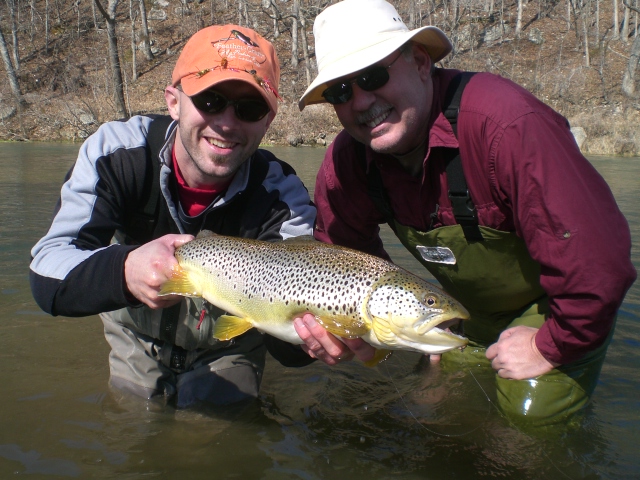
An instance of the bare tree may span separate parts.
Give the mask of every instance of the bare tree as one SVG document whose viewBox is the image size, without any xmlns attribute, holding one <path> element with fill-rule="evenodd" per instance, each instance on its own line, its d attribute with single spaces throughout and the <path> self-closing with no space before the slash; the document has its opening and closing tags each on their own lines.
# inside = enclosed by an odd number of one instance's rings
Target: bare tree
<svg viewBox="0 0 640 480">
<path fill-rule="evenodd" d="M 117 112 L 119 116 L 123 118 L 127 116 L 124 95 L 123 84 L 123 80 L 118 51 L 116 28 L 116 12 L 119 0 L 109 0 L 108 7 L 106 11 L 99 0 L 94 0 L 97 8 L 105 19 L 107 24 L 108 40 L 108 55 L 114 91 L 114 99 Z"/>
<path fill-rule="evenodd" d="M 49 0 L 45 0 L 45 55 L 49 55 L 49 35 L 50 31 L 49 20 Z"/>
<path fill-rule="evenodd" d="M 96 31 L 99 31 L 98 18 L 97 19 L 96 8 L 95 3 L 92 1 L 91 0 L 92 14 L 94 25 L 94 27 Z M 47 2 L 49 1 L 47 0 L 46 0 Z"/>
<path fill-rule="evenodd" d="M 625 5 L 625 8 L 621 33 L 621 40 L 626 43 L 628 43 L 629 35 L 629 29 L 630 15 L 631 9 L 626 0 L 623 0 L 623 4 Z"/>
<path fill-rule="evenodd" d="M 279 23 L 281 16 L 273 0 L 262 0 L 261 6 L 263 10 L 273 21 L 273 25 L 274 39 L 276 39 L 280 36 Z"/>
<path fill-rule="evenodd" d="M 525 0 L 517 0 L 517 11 L 516 22 L 515 33 L 516 37 L 520 37 L 522 30 L 522 25 L 523 5 L 523 1 Z"/>
<path fill-rule="evenodd" d="M 8 9 L 11 26 L 12 42 L 12 48 L 14 67 L 15 71 L 20 71 L 20 57 L 19 50 L 18 33 L 18 29 L 16 19 L 16 5 L 14 0 L 6 0 L 6 2 Z"/>
<path fill-rule="evenodd" d="M 624 94 L 631 97 L 635 93 L 636 73 L 640 59 L 640 36 L 636 36 L 632 45 L 628 62 L 622 80 L 622 89 Z M 631 5 L 629 0 L 622 0 L 626 8 L 640 13 L 640 8 Z"/>
<path fill-rule="evenodd" d="M 140 15 L 142 32 L 141 37 L 142 50 L 145 57 L 148 61 L 152 60 L 154 56 L 151 50 L 149 32 L 145 2 L 144 0 L 139 0 Z"/>
<path fill-rule="evenodd" d="M 618 0 L 612 0 L 613 2 L 613 39 L 619 39 L 619 9 Z"/>
<path fill-rule="evenodd" d="M 238 9 L 238 25 L 250 26 L 250 22 L 248 13 L 247 4 L 246 0 L 239 0 L 237 5 Z"/>
<path fill-rule="evenodd" d="M 24 98 L 23 98 L 18 79 L 11 61 L 5 38 L 0 28 L 0 55 L 2 58 L 9 82 L 10 87 L 13 94 L 19 104 L 24 104 L 25 102 Z"/>
<path fill-rule="evenodd" d="M 584 50 L 585 62 L 585 66 L 590 66 L 589 38 L 588 31 L 588 13 L 589 9 L 587 5 L 585 5 L 584 0 L 569 0 L 569 5 L 573 14 L 573 19 L 575 27 L 576 37 L 579 46 L 581 43 Z"/>
<path fill-rule="evenodd" d="M 31 18 L 30 24 L 29 35 L 30 40 L 31 44 L 33 44 L 36 27 L 35 28 L 36 22 L 37 11 L 36 9 L 35 0 L 30 0 L 29 2 Z"/>
<path fill-rule="evenodd" d="M 136 59 L 137 52 L 136 31 L 135 27 L 136 13 L 134 10 L 133 5 L 134 0 L 129 0 L 129 10 L 131 33 L 132 65 L 132 81 L 134 82 L 138 79 L 137 66 L 137 57 Z"/>
<path fill-rule="evenodd" d="M 302 45 L 303 55 L 304 60 L 305 64 L 305 71 L 307 83 L 307 86 L 309 86 L 312 80 L 311 69 L 310 70 L 311 64 L 309 54 L 309 50 L 307 41 L 306 24 L 306 19 L 304 11 L 300 11 L 300 17 L 301 33 L 300 37 Z"/>
<path fill-rule="evenodd" d="M 293 0 L 291 8 L 292 9 L 291 30 L 291 35 L 292 39 L 291 44 L 291 65 L 294 69 L 298 66 L 298 21 L 300 9 L 299 6 L 299 0 Z"/>
</svg>

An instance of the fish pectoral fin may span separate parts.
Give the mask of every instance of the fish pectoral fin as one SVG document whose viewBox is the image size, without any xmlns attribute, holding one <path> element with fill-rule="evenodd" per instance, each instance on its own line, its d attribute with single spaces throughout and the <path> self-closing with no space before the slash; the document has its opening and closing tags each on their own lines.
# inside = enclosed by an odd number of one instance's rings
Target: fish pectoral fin
<svg viewBox="0 0 640 480">
<path fill-rule="evenodd" d="M 372 321 L 371 328 L 376 336 L 380 343 L 385 344 L 392 345 L 396 343 L 396 335 L 394 332 L 390 323 L 387 319 L 375 316 L 373 316 Z"/>
<path fill-rule="evenodd" d="M 363 362 L 365 366 L 369 367 L 373 367 L 381 363 L 389 358 L 393 352 L 392 350 L 382 349 L 378 349 L 375 354 L 373 358 L 369 361 Z"/>
<path fill-rule="evenodd" d="M 201 293 L 188 277 L 188 273 L 183 269 L 177 266 L 172 273 L 171 278 L 163 284 L 158 294 L 159 296 L 172 295 L 180 295 L 190 297 L 197 297 L 201 296 Z"/>
<path fill-rule="evenodd" d="M 244 333 L 254 327 L 253 324 L 246 319 L 240 317 L 228 315 L 222 315 L 217 319 L 213 328 L 213 337 L 219 340 L 229 340 Z"/>
<path fill-rule="evenodd" d="M 369 332 L 369 326 L 363 322 L 355 322 L 352 318 L 345 316 L 316 316 L 316 321 L 321 325 L 329 332 L 339 337 L 346 338 L 353 338 L 360 337 Z"/>
</svg>

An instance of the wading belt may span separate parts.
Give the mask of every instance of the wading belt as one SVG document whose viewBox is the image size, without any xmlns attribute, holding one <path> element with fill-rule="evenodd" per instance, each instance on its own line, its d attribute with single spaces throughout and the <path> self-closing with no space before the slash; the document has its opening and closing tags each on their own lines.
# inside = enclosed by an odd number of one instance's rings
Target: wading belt
<svg viewBox="0 0 640 480">
<path fill-rule="evenodd" d="M 446 172 L 449 185 L 449 196 L 456 221 L 462 228 L 467 242 L 482 241 L 483 239 L 480 231 L 476 210 L 469 193 L 464 175 L 459 149 L 446 149 L 450 151 L 446 164 Z M 381 175 L 374 162 L 371 162 L 367 173 L 368 193 L 377 209 L 382 213 L 390 227 L 395 232 L 394 215 L 388 195 L 384 187 Z M 451 125 L 454 133 L 457 138 L 457 120 L 462 94 L 467 83 L 475 73 L 471 72 L 462 72 L 453 78 L 447 90 L 443 107 L 443 113 Z M 364 164 L 366 169 L 365 147 L 362 143 L 356 142 L 356 155 L 359 161 Z"/>
</svg>

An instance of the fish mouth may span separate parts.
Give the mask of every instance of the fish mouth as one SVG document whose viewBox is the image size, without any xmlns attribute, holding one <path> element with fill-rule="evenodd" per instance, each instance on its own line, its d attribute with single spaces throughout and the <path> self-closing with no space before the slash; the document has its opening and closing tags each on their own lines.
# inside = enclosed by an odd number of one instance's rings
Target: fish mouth
<svg viewBox="0 0 640 480">
<path fill-rule="evenodd" d="M 456 325 L 465 320 L 469 319 L 470 315 L 466 310 L 457 311 L 453 314 L 440 309 L 433 309 L 428 313 L 420 318 L 415 322 L 413 327 L 418 335 L 424 335 L 436 327 L 440 330 L 444 330 L 452 326 Z"/>
<path fill-rule="evenodd" d="M 461 322 L 470 318 L 468 311 L 463 308 L 459 308 L 453 313 L 446 313 L 442 310 L 435 310 L 424 316 L 414 324 L 414 330 L 420 337 L 422 342 L 430 344 L 432 348 L 437 346 L 442 348 L 443 352 L 453 348 L 464 346 L 468 344 L 468 339 L 456 333 L 450 331 L 450 328 L 459 326 Z"/>
<path fill-rule="evenodd" d="M 421 337 L 419 342 L 412 343 L 416 351 L 427 354 L 441 354 L 454 349 L 465 347 L 468 343 L 468 339 L 460 335 L 435 327 Z"/>
<path fill-rule="evenodd" d="M 434 327 L 423 335 L 423 340 L 427 340 L 432 345 L 440 345 L 447 348 L 464 346 L 468 344 L 468 339 L 463 336 L 441 328 Z"/>
</svg>

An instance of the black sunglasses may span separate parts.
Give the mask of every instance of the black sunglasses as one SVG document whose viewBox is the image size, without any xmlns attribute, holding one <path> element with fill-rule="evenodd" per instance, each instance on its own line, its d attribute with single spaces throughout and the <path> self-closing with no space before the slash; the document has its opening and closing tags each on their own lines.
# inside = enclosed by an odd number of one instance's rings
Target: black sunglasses
<svg viewBox="0 0 640 480">
<path fill-rule="evenodd" d="M 266 116 L 270 112 L 270 108 L 264 100 L 256 99 L 247 99 L 231 100 L 219 93 L 212 90 L 207 90 L 189 97 L 196 108 L 202 112 L 209 114 L 216 114 L 226 109 L 229 105 L 233 105 L 235 114 L 238 119 L 245 122 L 257 122 Z"/>
<path fill-rule="evenodd" d="M 363 90 L 368 92 L 376 90 L 384 86 L 389 80 L 389 75 L 388 70 L 397 60 L 403 54 L 401 53 L 387 66 L 375 66 L 365 70 L 353 78 L 344 80 L 333 85 L 324 90 L 322 95 L 327 102 L 334 105 L 346 103 L 350 100 L 353 94 L 352 84 L 356 83 Z"/>
</svg>

